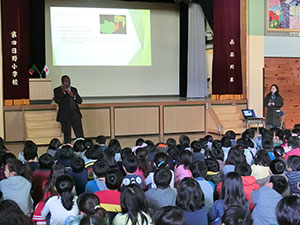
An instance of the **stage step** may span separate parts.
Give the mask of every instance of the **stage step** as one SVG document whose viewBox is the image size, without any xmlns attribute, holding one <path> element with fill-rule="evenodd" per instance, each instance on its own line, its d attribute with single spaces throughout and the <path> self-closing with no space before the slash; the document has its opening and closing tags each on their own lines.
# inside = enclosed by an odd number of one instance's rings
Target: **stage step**
<svg viewBox="0 0 300 225">
<path fill-rule="evenodd" d="M 25 140 L 31 140 L 37 144 L 38 145 L 45 145 L 49 144 L 50 140 L 54 138 L 59 138 L 57 139 L 62 140 L 62 135 L 60 123 L 57 122 L 56 119 L 57 112 L 55 110 L 51 111 L 23 111 L 24 120 L 25 134 Z"/>
<path fill-rule="evenodd" d="M 227 131 L 232 130 L 237 134 L 241 134 L 246 128 L 246 126 L 243 122 L 242 118 L 241 109 L 236 105 L 219 105 L 217 106 L 211 106 L 208 108 L 209 120 L 207 124 L 208 124 L 208 128 L 207 129 L 209 132 L 216 133 L 224 135 Z"/>
</svg>

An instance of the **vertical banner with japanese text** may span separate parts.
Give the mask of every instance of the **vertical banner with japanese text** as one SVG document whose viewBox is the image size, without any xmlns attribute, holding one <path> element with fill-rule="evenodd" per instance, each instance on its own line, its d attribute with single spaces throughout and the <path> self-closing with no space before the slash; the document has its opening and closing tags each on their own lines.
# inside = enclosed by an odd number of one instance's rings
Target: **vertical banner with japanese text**
<svg viewBox="0 0 300 225">
<path fill-rule="evenodd" d="M 213 60 L 212 89 L 212 94 L 218 94 L 222 95 L 227 94 L 242 94 L 242 81 L 241 58 L 240 29 L 240 0 L 219 0 L 214 2 L 214 19 L 213 23 L 214 25 Z"/>
<path fill-rule="evenodd" d="M 29 72 L 28 74 L 30 56 L 29 53 L 29 0 L 1 0 L 2 7 L 2 32 L 3 66 L 3 87 L 4 105 L 11 105 L 28 104 L 29 100 Z"/>
</svg>

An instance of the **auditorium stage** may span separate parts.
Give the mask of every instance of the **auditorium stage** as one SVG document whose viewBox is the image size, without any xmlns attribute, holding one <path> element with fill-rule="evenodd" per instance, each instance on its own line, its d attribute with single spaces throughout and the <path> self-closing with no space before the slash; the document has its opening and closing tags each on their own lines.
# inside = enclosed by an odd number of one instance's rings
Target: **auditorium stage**
<svg viewBox="0 0 300 225">
<path fill-rule="evenodd" d="M 130 143 L 138 137 L 149 138 L 155 142 L 164 141 L 170 137 L 176 137 L 181 134 L 185 134 L 196 137 L 207 133 L 210 119 L 208 113 L 210 106 L 222 106 L 231 105 L 240 108 L 247 108 L 247 100 L 225 100 L 199 99 L 189 99 L 176 96 L 160 96 L 156 97 L 137 97 L 105 98 L 83 98 L 83 103 L 80 107 L 83 117 L 83 126 L 85 137 L 94 138 L 99 135 L 103 135 L 109 138 L 117 138 L 126 143 Z M 36 104 L 16 106 L 4 106 L 5 137 L 6 142 L 22 142 L 28 139 L 28 129 L 24 121 L 24 112 L 36 113 L 35 117 L 38 122 L 39 116 L 42 117 L 44 113 L 52 115 L 54 121 L 55 117 L 57 105 L 53 102 L 50 104 Z M 43 135 L 43 130 L 49 130 L 48 135 L 51 135 L 50 129 L 45 129 L 34 131 L 38 134 Z M 49 143 L 48 139 L 45 136 L 43 145 Z M 36 125 L 37 130 L 42 128 L 38 125 Z"/>
</svg>

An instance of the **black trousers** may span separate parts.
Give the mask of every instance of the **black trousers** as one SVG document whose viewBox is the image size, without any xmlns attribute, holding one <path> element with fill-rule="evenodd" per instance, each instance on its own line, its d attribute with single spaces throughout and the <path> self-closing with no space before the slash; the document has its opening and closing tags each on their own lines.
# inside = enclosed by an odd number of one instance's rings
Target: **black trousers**
<svg viewBox="0 0 300 225">
<path fill-rule="evenodd" d="M 83 137 L 84 137 L 82 125 L 81 117 L 78 113 L 74 113 L 72 116 L 71 121 L 63 121 L 61 122 L 61 126 L 64 138 L 64 143 L 71 143 L 71 127 L 72 127 L 75 134 L 76 138 Z"/>
</svg>

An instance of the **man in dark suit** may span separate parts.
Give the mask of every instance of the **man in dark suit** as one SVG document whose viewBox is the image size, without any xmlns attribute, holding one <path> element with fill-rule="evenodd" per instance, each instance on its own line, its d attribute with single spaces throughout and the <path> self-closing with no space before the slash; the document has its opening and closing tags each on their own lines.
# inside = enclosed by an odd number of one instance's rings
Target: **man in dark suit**
<svg viewBox="0 0 300 225">
<path fill-rule="evenodd" d="M 61 79 L 62 85 L 54 89 L 54 100 L 59 106 L 57 117 L 57 121 L 61 123 L 62 129 L 64 136 L 64 143 L 71 143 L 71 126 L 73 128 L 76 138 L 83 137 L 83 132 L 81 119 L 82 117 L 78 105 L 82 103 L 82 100 L 78 93 L 76 88 L 70 86 L 71 82 L 69 77 L 67 75 L 63 75 Z"/>
</svg>

